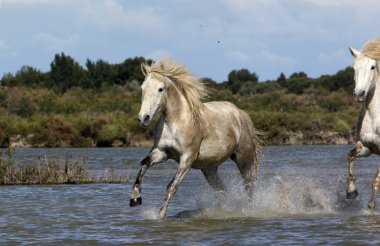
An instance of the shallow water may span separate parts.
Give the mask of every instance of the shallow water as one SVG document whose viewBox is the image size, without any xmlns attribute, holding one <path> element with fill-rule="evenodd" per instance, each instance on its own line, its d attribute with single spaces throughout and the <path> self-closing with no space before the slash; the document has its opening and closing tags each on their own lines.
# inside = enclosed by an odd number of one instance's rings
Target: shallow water
<svg viewBox="0 0 380 246">
<path fill-rule="evenodd" d="M 45 186 L 0 186 L 0 244 L 75 245 L 92 244 L 90 245 L 141 243 L 181 245 L 260 244 L 380 244 L 380 207 L 373 212 L 368 212 L 366 208 L 370 193 L 370 182 L 378 165 L 380 158 L 375 156 L 358 160 L 356 165 L 357 185 L 360 196 L 354 201 L 345 201 L 345 181 L 347 173 L 346 155 L 352 146 L 287 146 L 285 147 L 264 147 L 259 178 L 257 182 L 253 199 L 249 200 L 242 187 L 242 181 L 235 166 L 229 161 L 220 168 L 220 173 L 228 189 L 226 196 L 213 192 L 205 181 L 200 171 L 192 169 L 187 175 L 170 204 L 167 220 L 162 221 L 157 218 L 158 211 L 164 198 L 166 186 L 176 172 L 176 164 L 172 162 L 155 166 L 148 171 L 143 182 L 143 206 L 129 208 L 129 199 L 132 183 L 124 184 L 51 185 Z M 54 156 L 63 159 L 75 160 L 86 157 L 87 169 L 100 171 L 110 168 L 130 173 L 131 179 L 135 178 L 141 160 L 149 150 L 141 148 L 113 148 L 111 149 L 16 149 L 15 158 L 19 164 Z M 193 212 L 199 208 L 199 212 Z"/>
</svg>

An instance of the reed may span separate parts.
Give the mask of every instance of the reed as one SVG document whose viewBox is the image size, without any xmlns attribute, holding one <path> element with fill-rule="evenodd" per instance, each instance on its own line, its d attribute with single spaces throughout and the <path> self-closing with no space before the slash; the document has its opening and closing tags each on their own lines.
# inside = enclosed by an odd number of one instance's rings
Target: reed
<svg viewBox="0 0 380 246">
<path fill-rule="evenodd" d="M 85 170 L 86 162 L 84 158 L 73 162 L 66 160 L 63 161 L 56 158 L 49 158 L 45 157 L 40 163 L 33 163 L 21 165 L 16 164 L 13 158 L 13 149 L 8 149 L 5 157 L 1 152 L 0 161 L 0 185 L 36 185 L 59 184 L 76 184 L 99 183 L 124 183 L 129 181 L 129 173 L 124 174 L 119 172 L 118 174 L 112 169 L 106 169 L 103 175 L 96 175 L 96 173 Z"/>
</svg>

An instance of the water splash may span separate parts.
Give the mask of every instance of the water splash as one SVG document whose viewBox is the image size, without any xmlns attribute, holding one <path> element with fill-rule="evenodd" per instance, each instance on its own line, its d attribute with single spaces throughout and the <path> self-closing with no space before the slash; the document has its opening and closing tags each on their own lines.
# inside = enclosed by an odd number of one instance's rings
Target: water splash
<svg viewBox="0 0 380 246">
<path fill-rule="evenodd" d="M 145 208 L 145 209 L 141 211 L 141 217 L 146 219 L 153 220 L 158 220 L 159 218 L 159 208 L 149 207 Z"/>
<path fill-rule="evenodd" d="M 345 183 L 340 178 L 328 183 L 323 183 L 312 177 L 307 177 L 296 174 L 287 175 L 267 174 L 259 179 L 256 184 L 252 198 L 249 198 L 244 188 L 243 182 L 240 176 L 232 175 L 224 182 L 227 188 L 227 192 L 216 192 L 207 184 L 200 186 L 198 190 L 194 190 L 195 194 L 194 197 L 198 197 L 197 205 L 195 205 L 194 210 L 185 210 L 173 215 L 168 213 L 168 218 L 174 219 L 199 218 L 215 218 L 219 219 L 228 218 L 274 218 L 290 216 L 306 216 L 343 214 L 372 215 L 378 213 L 366 210 L 366 203 L 359 198 L 352 200 L 345 199 Z M 148 207 L 141 212 L 141 217 L 152 220 L 159 220 L 159 207 Z"/>
<path fill-rule="evenodd" d="M 273 175 L 270 177 L 266 177 L 258 181 L 253 195 L 252 200 L 247 196 L 242 184 L 242 181 L 236 178 L 232 179 L 227 186 L 228 188 L 226 194 L 216 194 L 210 197 L 209 192 L 202 193 L 209 195 L 204 195 L 199 201 L 202 212 L 195 217 L 248 217 L 267 217 L 293 215 L 297 215 L 330 214 L 334 212 L 334 208 L 336 201 L 336 197 L 333 190 L 330 191 L 320 183 L 310 178 L 297 176 L 295 177 L 285 177 L 278 175 Z"/>
</svg>

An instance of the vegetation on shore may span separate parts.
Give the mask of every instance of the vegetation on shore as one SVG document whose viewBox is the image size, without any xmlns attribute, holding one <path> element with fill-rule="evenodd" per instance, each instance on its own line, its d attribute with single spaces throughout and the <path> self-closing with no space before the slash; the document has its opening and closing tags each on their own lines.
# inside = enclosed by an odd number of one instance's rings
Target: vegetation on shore
<svg viewBox="0 0 380 246">
<path fill-rule="evenodd" d="M 55 55 L 49 72 L 42 72 L 26 65 L 14 74 L 5 74 L 0 81 L 0 147 L 79 147 L 146 146 L 151 144 L 152 128 L 142 129 L 137 124 L 136 117 L 140 107 L 140 85 L 144 78 L 140 70 L 140 63 L 145 62 L 152 62 L 141 57 L 130 58 L 119 64 L 111 64 L 103 60 L 93 61 L 88 60 L 84 68 L 72 58 L 62 53 Z M 281 73 L 277 79 L 268 81 L 259 81 L 259 76 L 247 69 L 232 70 L 225 81 L 216 82 L 209 78 L 202 78 L 211 92 L 209 100 L 226 100 L 234 103 L 250 115 L 256 128 L 264 132 L 262 139 L 265 144 L 316 144 L 349 143 L 353 141 L 353 132 L 360 105 L 352 100 L 353 71 L 350 67 L 333 74 L 310 79 L 304 72 L 296 72 L 288 77 Z"/>
<path fill-rule="evenodd" d="M 58 184 L 75 184 L 98 183 L 122 183 L 130 181 L 128 175 L 116 174 L 114 170 L 107 170 L 101 175 L 95 173 L 91 173 L 85 169 L 85 159 L 72 162 L 67 161 L 69 160 L 62 161 L 55 158 L 46 158 L 39 163 L 30 163 L 22 165 L 18 165 L 13 159 L 12 149 L 8 147 L 6 156 L 0 156 L 0 185 L 25 185 Z"/>
</svg>

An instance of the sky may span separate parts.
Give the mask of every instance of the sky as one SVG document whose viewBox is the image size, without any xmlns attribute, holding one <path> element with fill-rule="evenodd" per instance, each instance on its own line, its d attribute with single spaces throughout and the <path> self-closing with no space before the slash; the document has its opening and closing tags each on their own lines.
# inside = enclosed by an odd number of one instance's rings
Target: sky
<svg viewBox="0 0 380 246">
<path fill-rule="evenodd" d="M 95 61 L 100 59 L 113 63 L 120 63 L 128 58 L 139 56 L 156 60 L 169 55 L 178 62 L 183 64 L 197 77 L 208 77 L 218 82 L 227 80 L 228 73 L 234 69 L 246 68 L 258 75 L 260 81 L 277 79 L 282 71 L 287 77 L 295 72 L 303 71 L 310 77 L 314 78 L 327 74 L 332 74 L 351 65 L 353 60 L 348 50 L 348 44 L 360 50 L 367 41 L 380 35 L 380 1 L 375 0 L 206 0 L 53 0 L 0 0 L 0 76 L 9 72 L 14 73 L 26 64 L 42 71 L 48 71 L 55 54 L 62 52 L 72 57 L 83 66 L 87 59 Z"/>
</svg>

